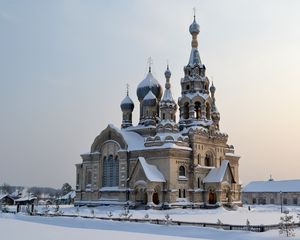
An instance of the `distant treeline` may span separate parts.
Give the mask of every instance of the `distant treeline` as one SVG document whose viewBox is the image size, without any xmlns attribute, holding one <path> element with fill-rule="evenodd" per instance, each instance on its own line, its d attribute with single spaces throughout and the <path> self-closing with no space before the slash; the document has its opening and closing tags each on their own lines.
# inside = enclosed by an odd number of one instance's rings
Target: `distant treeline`
<svg viewBox="0 0 300 240">
<path fill-rule="evenodd" d="M 19 193 L 23 193 L 23 194 L 27 192 L 29 195 L 29 193 L 34 195 L 38 197 L 43 197 L 43 195 L 47 195 L 50 197 L 56 197 L 60 196 L 64 194 L 68 191 L 71 190 L 71 186 L 67 183 L 65 183 L 61 189 L 57 189 L 49 187 L 39 187 L 33 186 L 35 187 L 14 186 L 4 183 L 4 184 L 0 186 L 0 194 L 11 194 L 19 192 Z M 66 186 L 67 184 L 67 188 Z"/>
</svg>

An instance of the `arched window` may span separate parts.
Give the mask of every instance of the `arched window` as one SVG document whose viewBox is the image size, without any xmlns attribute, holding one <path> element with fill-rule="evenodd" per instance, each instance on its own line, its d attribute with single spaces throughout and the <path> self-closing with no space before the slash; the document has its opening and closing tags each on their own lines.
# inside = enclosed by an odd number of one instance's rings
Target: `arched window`
<svg viewBox="0 0 300 240">
<path fill-rule="evenodd" d="M 200 165 L 201 157 L 199 153 L 197 157 L 198 157 L 198 165 Z"/>
<path fill-rule="evenodd" d="M 179 176 L 185 176 L 185 167 L 184 166 L 180 166 L 179 169 Z"/>
<path fill-rule="evenodd" d="M 105 187 L 118 186 L 119 182 L 119 161 L 117 155 L 114 159 L 113 155 L 109 155 L 109 157 L 108 158 L 104 157 L 103 162 L 103 187 Z"/>
<path fill-rule="evenodd" d="M 165 113 L 163 113 L 162 116 L 163 120 L 165 120 Z"/>
<path fill-rule="evenodd" d="M 197 185 L 199 189 L 200 187 L 200 178 L 197 179 Z"/>
<path fill-rule="evenodd" d="M 210 106 L 208 102 L 206 105 L 206 119 L 210 120 L 209 119 L 211 118 L 210 111 Z"/>
<path fill-rule="evenodd" d="M 186 90 L 189 90 L 190 89 L 190 85 L 187 85 L 186 88 Z"/>
<path fill-rule="evenodd" d="M 195 117 L 196 119 L 200 119 L 201 115 L 201 106 L 200 102 L 195 102 Z"/>
<path fill-rule="evenodd" d="M 205 159 L 205 166 L 213 166 L 213 158 L 211 154 L 206 154 Z"/>
<path fill-rule="evenodd" d="M 183 109 L 183 117 L 184 119 L 188 119 L 189 117 L 189 103 L 185 103 Z"/>
<path fill-rule="evenodd" d="M 187 190 L 183 189 L 183 198 L 186 198 L 186 191 Z"/>
<path fill-rule="evenodd" d="M 181 189 L 179 189 L 179 193 L 178 191 L 179 194 L 178 197 L 181 198 Z"/>
</svg>

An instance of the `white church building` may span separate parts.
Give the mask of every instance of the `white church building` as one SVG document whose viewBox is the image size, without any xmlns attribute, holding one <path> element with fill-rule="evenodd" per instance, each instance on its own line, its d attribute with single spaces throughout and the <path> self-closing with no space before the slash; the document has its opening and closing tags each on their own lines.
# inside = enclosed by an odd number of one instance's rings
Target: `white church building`
<svg viewBox="0 0 300 240">
<path fill-rule="evenodd" d="M 137 87 L 139 121 L 136 125 L 132 123 L 132 115 L 135 106 L 128 94 L 121 103 L 122 119 L 121 129 L 110 124 L 94 139 L 89 152 L 81 155 L 82 161 L 76 165 L 76 205 L 88 205 L 129 204 L 135 207 L 174 207 L 183 205 L 189 207 L 215 207 L 225 204 L 241 204 L 241 187 L 239 179 L 239 156 L 235 154 L 234 146 L 228 144 L 228 135 L 220 130 L 220 115 L 216 103 L 215 87 L 206 75 L 206 68 L 200 57 L 197 38 L 201 28 L 195 19 L 188 29 L 192 37 L 190 55 L 181 80 L 181 94 L 176 102 L 171 92 L 171 72 L 168 65 L 165 72 L 165 87 L 160 86 L 162 81 L 158 81 L 151 71 L 151 65 L 146 76 Z M 179 109 L 179 119 L 176 118 Z M 111 107 L 116 110 L 116 105 Z"/>
</svg>

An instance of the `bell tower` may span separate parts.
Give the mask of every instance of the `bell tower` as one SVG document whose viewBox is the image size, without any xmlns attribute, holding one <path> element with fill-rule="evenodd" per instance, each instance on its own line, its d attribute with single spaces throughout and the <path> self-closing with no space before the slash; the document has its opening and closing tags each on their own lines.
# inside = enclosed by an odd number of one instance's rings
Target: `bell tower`
<svg viewBox="0 0 300 240">
<path fill-rule="evenodd" d="M 206 74 L 206 70 L 205 65 L 201 62 L 200 54 L 198 48 L 198 41 L 197 37 L 200 32 L 200 25 L 196 22 L 196 18 L 194 14 L 194 19 L 192 23 L 189 28 L 189 31 L 192 37 L 191 46 L 192 47 L 188 64 L 184 68 L 184 76 L 181 80 L 181 96 L 178 100 L 180 115 L 179 124 L 181 129 L 192 126 L 199 126 L 208 127 L 213 124 L 211 117 L 212 99 L 209 93 L 209 88 L 210 82 Z"/>
</svg>

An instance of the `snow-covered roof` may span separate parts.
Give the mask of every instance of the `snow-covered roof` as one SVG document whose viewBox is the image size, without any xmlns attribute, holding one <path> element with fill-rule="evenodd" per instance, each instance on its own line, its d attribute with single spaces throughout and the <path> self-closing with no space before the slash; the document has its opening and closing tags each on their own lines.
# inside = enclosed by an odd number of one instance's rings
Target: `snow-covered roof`
<svg viewBox="0 0 300 240">
<path fill-rule="evenodd" d="M 190 93 L 190 92 L 185 94 L 184 96 L 190 98 L 188 99 L 192 99 L 197 96 L 198 96 L 204 99 L 205 101 L 209 96 L 209 94 L 203 93 L 201 93 L 197 91 L 198 92 Z"/>
<path fill-rule="evenodd" d="M 124 139 L 128 146 L 128 151 L 140 150 L 146 147 L 144 145 L 145 140 L 144 137 L 143 137 L 137 133 L 132 131 L 128 131 L 127 129 L 123 129 L 121 130 L 113 125 L 114 124 L 109 124 L 109 127 L 113 129 L 122 135 Z"/>
<path fill-rule="evenodd" d="M 255 181 L 251 182 L 243 188 L 242 192 L 281 192 L 279 191 L 286 192 L 300 192 L 300 181 L 299 179 L 297 180 L 290 180 L 270 181 Z"/>
<path fill-rule="evenodd" d="M 175 102 L 172 95 L 171 89 L 165 89 L 163 96 L 161 101 L 170 102 Z"/>
<path fill-rule="evenodd" d="M 66 194 L 61 197 L 60 197 L 57 199 L 63 200 L 67 200 L 71 198 L 71 199 L 75 198 L 76 194 L 76 192 L 74 191 L 70 191 L 70 192 Z"/>
<path fill-rule="evenodd" d="M 219 168 L 215 168 L 211 169 L 207 176 L 203 179 L 203 182 L 206 183 L 218 183 L 223 181 L 226 171 L 227 168 L 229 164 L 229 161 L 227 160 L 223 160 L 220 167 Z"/>
<path fill-rule="evenodd" d="M 7 194 L 0 194 L 0 201 L 7 196 L 9 195 Z"/>
<path fill-rule="evenodd" d="M 145 147 L 144 142 L 145 144 L 145 138 L 139 134 L 133 131 L 134 127 L 130 128 L 132 130 L 127 129 L 123 129 L 121 130 L 115 127 L 114 125 L 110 124 L 109 126 L 117 131 L 122 135 L 128 146 L 128 151 L 148 150 L 155 149 L 170 148 L 174 148 L 178 149 L 187 150 L 191 151 L 191 148 L 182 146 L 179 146 L 173 143 L 167 143 L 161 146 Z"/>
<path fill-rule="evenodd" d="M 226 156 L 239 157 L 240 157 L 240 156 L 234 153 L 225 153 L 225 157 Z"/>
<path fill-rule="evenodd" d="M 33 196 L 26 196 L 22 197 L 14 201 L 16 202 L 29 201 L 37 199 L 37 197 Z"/>
<path fill-rule="evenodd" d="M 138 159 L 141 165 L 148 180 L 152 182 L 166 182 L 166 181 L 162 173 L 158 170 L 156 166 L 152 165 L 147 163 L 144 157 L 139 157 Z"/>
</svg>

